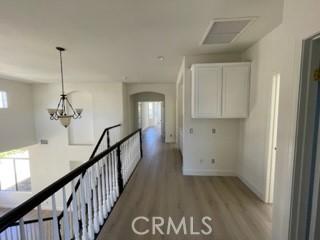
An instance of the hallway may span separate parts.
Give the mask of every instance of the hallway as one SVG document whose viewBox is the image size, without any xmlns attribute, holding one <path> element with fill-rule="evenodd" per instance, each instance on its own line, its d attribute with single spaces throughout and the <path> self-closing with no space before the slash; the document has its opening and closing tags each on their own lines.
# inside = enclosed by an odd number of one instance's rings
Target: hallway
<svg viewBox="0 0 320 240">
<path fill-rule="evenodd" d="M 143 141 L 144 157 L 139 164 L 107 222 L 101 231 L 98 239 L 128 240 L 141 239 L 168 239 L 195 240 L 199 239 L 230 240 L 264 240 L 271 239 L 271 206 L 263 203 L 236 177 L 203 177 L 183 176 L 181 172 L 181 157 L 174 144 L 162 144 L 159 131 L 154 128 L 149 128 L 144 132 Z M 182 217 L 186 217 L 187 229 L 189 233 L 189 218 L 194 217 L 194 231 L 199 231 L 202 227 L 201 218 L 207 216 L 212 218 L 211 226 L 214 232 L 210 235 L 184 235 L 182 230 L 180 235 L 175 235 L 172 231 L 170 235 L 152 234 L 151 219 L 155 216 L 161 216 L 165 218 L 164 233 L 166 229 L 168 217 L 171 217 L 177 227 Z M 150 219 L 149 223 L 142 220 L 137 222 L 136 227 L 140 232 L 150 229 L 150 233 L 143 235 L 136 235 L 131 228 L 132 221 L 141 215 Z"/>
</svg>

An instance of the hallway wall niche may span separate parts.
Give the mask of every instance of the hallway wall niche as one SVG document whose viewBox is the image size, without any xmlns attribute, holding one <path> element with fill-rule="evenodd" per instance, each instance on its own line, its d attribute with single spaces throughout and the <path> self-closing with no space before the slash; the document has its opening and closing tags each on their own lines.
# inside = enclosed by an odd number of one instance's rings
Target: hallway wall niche
<svg viewBox="0 0 320 240">
<path fill-rule="evenodd" d="M 68 129 L 68 135 L 69 145 L 89 145 L 94 144 L 94 137 L 93 114 L 93 99 L 92 95 L 88 92 L 84 91 L 74 91 L 68 94 L 69 101 L 70 101 L 74 108 L 81 108 L 85 111 L 81 118 L 76 121 L 72 121 Z"/>
</svg>

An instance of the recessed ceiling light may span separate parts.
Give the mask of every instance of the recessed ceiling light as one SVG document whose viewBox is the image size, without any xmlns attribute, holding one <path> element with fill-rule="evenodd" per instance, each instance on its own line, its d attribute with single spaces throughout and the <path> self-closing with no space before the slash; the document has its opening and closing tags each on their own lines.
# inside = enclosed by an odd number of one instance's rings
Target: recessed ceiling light
<svg viewBox="0 0 320 240">
<path fill-rule="evenodd" d="M 164 61 L 165 57 L 164 59 L 164 56 L 159 56 L 156 58 L 160 61 Z"/>
</svg>

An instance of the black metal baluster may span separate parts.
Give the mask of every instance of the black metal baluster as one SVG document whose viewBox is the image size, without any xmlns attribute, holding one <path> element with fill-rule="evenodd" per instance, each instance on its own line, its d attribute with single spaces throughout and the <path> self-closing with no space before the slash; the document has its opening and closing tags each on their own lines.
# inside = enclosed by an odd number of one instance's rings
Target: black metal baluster
<svg viewBox="0 0 320 240">
<path fill-rule="evenodd" d="M 140 143 L 140 157 L 143 158 L 143 154 L 142 139 L 142 130 L 140 127 L 139 131 Z"/>
<path fill-rule="evenodd" d="M 122 169 L 121 156 L 121 151 L 120 146 L 122 145 L 118 145 L 116 152 L 117 156 L 117 163 L 118 179 L 119 195 L 121 195 L 121 192 L 122 194 L 124 188 L 123 183 Z"/>
<path fill-rule="evenodd" d="M 109 149 L 110 145 L 110 139 L 109 128 L 107 131 L 107 146 Z"/>
</svg>

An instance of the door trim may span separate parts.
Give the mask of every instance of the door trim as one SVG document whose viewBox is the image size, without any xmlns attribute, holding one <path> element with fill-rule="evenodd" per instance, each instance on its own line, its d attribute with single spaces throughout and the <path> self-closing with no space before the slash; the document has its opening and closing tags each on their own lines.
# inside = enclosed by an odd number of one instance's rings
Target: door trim
<svg viewBox="0 0 320 240">
<path fill-rule="evenodd" d="M 315 133 L 317 130 L 316 105 L 318 91 L 317 82 L 311 80 L 311 72 L 312 42 L 319 36 L 313 36 L 303 42 L 303 47 L 301 65 L 301 69 L 299 93 L 296 135 L 293 171 L 293 181 L 291 199 L 291 206 L 289 228 L 289 240 L 303 240 L 308 239 L 310 221 L 310 200 L 312 201 L 313 188 L 309 187 L 314 183 L 312 178 L 314 171 L 313 164 L 314 160 L 313 156 L 314 150 Z"/>
</svg>

